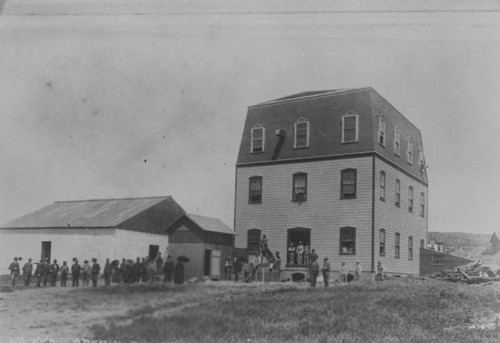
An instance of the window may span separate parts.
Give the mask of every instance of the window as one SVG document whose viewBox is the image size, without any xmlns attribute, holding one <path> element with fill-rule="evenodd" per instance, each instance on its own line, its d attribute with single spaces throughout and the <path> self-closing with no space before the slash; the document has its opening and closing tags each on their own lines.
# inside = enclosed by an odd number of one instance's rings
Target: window
<svg viewBox="0 0 500 343">
<path fill-rule="evenodd" d="M 261 230 L 257 229 L 254 228 L 247 231 L 247 249 L 249 254 L 258 254 L 259 252 L 260 243 L 261 239 Z"/>
<path fill-rule="evenodd" d="M 413 143 L 409 140 L 406 141 L 407 145 L 407 161 L 410 165 L 413 164 Z"/>
<path fill-rule="evenodd" d="M 352 227 L 343 227 L 341 228 L 340 229 L 340 254 L 355 254 L 355 245 L 356 229 Z"/>
<path fill-rule="evenodd" d="M 380 145 L 385 147 L 385 133 L 386 125 L 384 120 L 380 117 L 378 117 L 378 131 L 379 143 Z"/>
<path fill-rule="evenodd" d="M 395 184 L 395 206 L 400 207 L 401 196 L 400 191 L 400 180 L 398 179 L 396 179 Z"/>
<path fill-rule="evenodd" d="M 408 208 L 409 212 L 413 212 L 413 188 L 411 185 L 408 190 Z"/>
<path fill-rule="evenodd" d="M 265 131 L 264 127 L 260 126 L 258 126 L 251 129 L 251 152 L 254 153 L 263 152 L 264 150 L 265 137 L 264 133 Z"/>
<path fill-rule="evenodd" d="M 254 204 L 263 202 L 262 201 L 262 177 L 260 176 L 254 176 L 249 178 L 249 204 Z"/>
<path fill-rule="evenodd" d="M 346 115 L 342 117 L 342 143 L 357 142 L 358 138 L 358 115 Z"/>
<path fill-rule="evenodd" d="M 306 201 L 307 199 L 307 174 L 305 173 L 297 173 L 293 175 L 293 189 L 292 200 L 297 202 Z"/>
<path fill-rule="evenodd" d="M 418 151 L 419 164 L 419 168 L 423 169 L 425 165 L 425 161 L 423 152 L 420 148 Z"/>
<path fill-rule="evenodd" d="M 400 233 L 396 233 L 395 236 L 395 258 L 400 258 Z"/>
<path fill-rule="evenodd" d="M 341 199 L 345 199 L 356 198 L 356 176 L 357 172 L 356 169 L 346 169 L 341 171 Z"/>
<path fill-rule="evenodd" d="M 408 239 L 408 260 L 413 260 L 413 238 L 411 235 Z"/>
<path fill-rule="evenodd" d="M 381 256 L 385 256 L 386 251 L 385 250 L 385 229 L 380 229 L 379 236 L 379 255 Z"/>
<path fill-rule="evenodd" d="M 295 135 L 294 148 L 307 148 L 309 145 L 309 123 L 308 121 L 304 121 L 304 119 L 299 119 L 299 121 L 295 123 Z"/>
<path fill-rule="evenodd" d="M 425 241 L 426 240 L 422 239 L 420 241 L 420 248 L 425 248 Z"/>
<path fill-rule="evenodd" d="M 400 134 L 399 130 L 395 130 L 397 129 L 393 130 L 394 136 L 393 146 L 393 150 L 395 155 L 400 156 Z"/>
<path fill-rule="evenodd" d="M 420 216 L 425 217 L 425 194 L 422 192 L 420 195 Z"/>
<path fill-rule="evenodd" d="M 304 266 L 304 267 L 309 265 L 310 241 L 310 229 L 306 228 L 294 228 L 288 229 L 288 233 L 287 264 L 289 266 Z"/>
<path fill-rule="evenodd" d="M 386 175 L 384 171 L 380 171 L 380 200 L 385 201 L 385 197 L 386 181 Z"/>
</svg>

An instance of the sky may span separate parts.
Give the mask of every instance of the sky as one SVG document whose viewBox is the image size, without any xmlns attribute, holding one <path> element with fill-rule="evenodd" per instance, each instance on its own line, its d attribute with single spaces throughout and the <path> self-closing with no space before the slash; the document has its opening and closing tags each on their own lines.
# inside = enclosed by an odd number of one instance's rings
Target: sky
<svg viewBox="0 0 500 343">
<path fill-rule="evenodd" d="M 95 15 L 0 15 L 0 223 L 4 223 L 55 201 L 171 195 L 188 212 L 217 217 L 233 226 L 235 165 L 247 107 L 260 102 L 307 90 L 372 87 L 393 105 L 421 130 L 429 177 L 429 231 L 457 231 L 487 233 L 500 230 L 500 177 L 500 142 L 497 138 L 500 128 L 500 12 L 461 12 L 345 13 L 327 12 L 267 13 L 260 11 L 252 14 L 238 12 L 231 14 Z"/>
</svg>

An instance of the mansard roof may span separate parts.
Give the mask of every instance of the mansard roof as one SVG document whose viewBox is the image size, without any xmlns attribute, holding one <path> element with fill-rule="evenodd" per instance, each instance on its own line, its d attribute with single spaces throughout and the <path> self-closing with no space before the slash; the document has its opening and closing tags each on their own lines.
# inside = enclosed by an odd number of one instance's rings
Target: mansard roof
<svg viewBox="0 0 500 343">
<path fill-rule="evenodd" d="M 366 88 L 307 91 L 249 106 L 237 161 L 237 166 L 270 163 L 298 162 L 313 159 L 328 158 L 375 153 L 404 170 L 423 182 L 427 183 L 426 171 L 418 165 L 418 151 L 424 151 L 420 130 L 416 127 L 386 100 L 371 87 Z M 341 143 L 342 117 L 348 114 L 358 114 L 358 141 L 354 143 Z M 295 124 L 299 121 L 309 121 L 309 146 L 305 148 L 294 148 L 294 136 Z M 251 152 L 251 130 L 256 127 L 264 127 L 264 152 Z M 378 144 L 378 117 L 383 118 L 386 124 L 386 142 L 385 147 Z M 396 156 L 393 151 L 394 129 L 400 133 L 400 155 Z M 408 164 L 406 160 L 406 141 L 413 142 L 413 165 Z"/>
</svg>

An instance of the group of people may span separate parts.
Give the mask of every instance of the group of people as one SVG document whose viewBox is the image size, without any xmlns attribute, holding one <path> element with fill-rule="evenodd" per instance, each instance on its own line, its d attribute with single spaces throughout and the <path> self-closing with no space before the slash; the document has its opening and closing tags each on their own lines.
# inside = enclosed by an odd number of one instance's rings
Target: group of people
<svg viewBox="0 0 500 343">
<path fill-rule="evenodd" d="M 311 253 L 309 243 L 308 241 L 299 241 L 296 243 L 291 241 L 288 247 L 287 252 L 287 265 L 305 266 L 309 266 L 313 262 L 311 259 Z"/>
<path fill-rule="evenodd" d="M 21 271 L 24 279 L 24 286 L 30 286 L 32 277 L 36 278 L 36 287 L 47 286 L 48 282 L 51 286 L 55 286 L 59 278 L 61 287 L 66 287 L 68 277 L 71 276 L 72 280 L 72 287 L 79 287 L 81 279 L 84 286 L 89 286 L 91 280 L 93 288 L 98 286 L 98 278 L 101 274 L 101 267 L 98 263 L 96 258 L 91 258 L 92 264 L 86 259 L 81 265 L 77 258 L 73 258 L 72 264 L 70 267 L 65 260 L 60 266 L 55 258 L 51 264 L 48 258 L 43 258 L 35 266 L 30 257 L 21 269 L 20 264 L 21 258 L 15 257 L 13 261 L 9 266 L 11 283 L 15 287 L 17 279 L 21 276 Z M 183 259 L 179 258 L 176 264 L 169 254 L 164 261 L 160 253 L 154 258 L 150 259 L 147 257 L 142 258 L 137 257 L 136 261 L 128 259 L 122 259 L 121 263 L 117 260 L 112 261 L 108 258 L 102 270 L 105 286 L 109 286 L 112 283 L 131 283 L 160 281 L 162 277 L 164 282 L 169 282 L 173 281 L 177 284 L 184 284 L 184 268 Z"/>
</svg>

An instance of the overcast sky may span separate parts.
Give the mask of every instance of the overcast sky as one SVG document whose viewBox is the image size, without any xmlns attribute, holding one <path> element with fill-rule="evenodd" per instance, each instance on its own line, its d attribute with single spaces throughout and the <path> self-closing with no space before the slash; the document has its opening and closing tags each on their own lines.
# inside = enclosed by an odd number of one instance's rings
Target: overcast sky
<svg viewBox="0 0 500 343">
<path fill-rule="evenodd" d="M 62 16 L 0 16 L 0 224 L 58 200 L 69 200 L 171 195 L 189 212 L 218 217 L 233 226 L 235 164 L 247 106 L 300 91 L 371 86 L 391 103 L 422 131 L 429 176 L 429 231 L 460 231 L 490 233 L 500 229 L 500 139 L 500 14 L 494 13 L 341 13 L 176 15 Z"/>
</svg>

